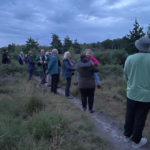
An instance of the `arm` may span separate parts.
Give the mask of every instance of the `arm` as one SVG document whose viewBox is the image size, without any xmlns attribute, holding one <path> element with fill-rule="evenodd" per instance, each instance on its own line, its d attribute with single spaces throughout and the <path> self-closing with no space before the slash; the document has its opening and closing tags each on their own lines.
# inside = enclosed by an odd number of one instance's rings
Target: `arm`
<svg viewBox="0 0 150 150">
<path fill-rule="evenodd" d="M 28 56 L 28 63 L 33 64 L 35 64 L 35 61 L 32 60 L 30 56 Z"/>
<path fill-rule="evenodd" d="M 128 81 L 128 68 L 127 70 L 128 66 L 127 68 L 129 62 L 128 59 L 127 59 L 125 63 L 123 75 L 125 80 Z"/>
<path fill-rule="evenodd" d="M 54 65 L 57 61 L 58 60 L 54 57 L 51 57 L 51 58 L 48 64 L 48 70 L 51 70 Z"/>
<path fill-rule="evenodd" d="M 98 65 L 99 63 L 99 61 L 92 56 L 91 55 L 91 59 L 94 64 L 94 65 Z"/>
<path fill-rule="evenodd" d="M 74 67 L 70 67 L 69 62 L 65 61 L 64 64 L 65 68 L 70 71 L 75 71 L 77 69 Z"/>
</svg>

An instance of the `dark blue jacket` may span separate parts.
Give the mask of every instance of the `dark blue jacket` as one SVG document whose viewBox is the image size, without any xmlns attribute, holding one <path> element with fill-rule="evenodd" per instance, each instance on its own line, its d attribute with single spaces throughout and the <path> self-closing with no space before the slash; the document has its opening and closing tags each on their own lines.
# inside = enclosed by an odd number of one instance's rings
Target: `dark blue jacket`
<svg viewBox="0 0 150 150">
<path fill-rule="evenodd" d="M 35 62 L 31 56 L 28 56 L 27 58 L 28 66 L 28 70 L 35 70 Z"/>
<path fill-rule="evenodd" d="M 18 58 L 18 62 L 19 60 L 20 65 L 23 65 L 23 62 L 21 56 L 19 54 Z"/>
<path fill-rule="evenodd" d="M 69 60 L 68 59 L 64 59 L 63 62 L 63 68 L 62 77 L 65 78 L 71 78 L 72 76 L 73 71 L 77 70 L 76 69 L 76 68 L 71 66 Z"/>
<path fill-rule="evenodd" d="M 58 60 L 56 55 L 54 54 L 50 55 L 49 57 L 48 70 L 49 70 L 51 75 L 56 74 L 58 74 Z"/>
</svg>

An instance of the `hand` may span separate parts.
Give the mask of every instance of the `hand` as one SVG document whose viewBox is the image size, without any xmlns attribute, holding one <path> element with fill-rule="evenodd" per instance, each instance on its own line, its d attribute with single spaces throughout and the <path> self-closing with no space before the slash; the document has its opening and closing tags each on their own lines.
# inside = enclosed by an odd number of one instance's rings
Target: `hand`
<svg viewBox="0 0 150 150">
<path fill-rule="evenodd" d="M 42 61 L 38 61 L 41 63 L 42 65 Z"/>
<path fill-rule="evenodd" d="M 7 58 L 10 59 L 9 55 Z"/>
<path fill-rule="evenodd" d="M 48 62 L 44 61 L 44 65 L 45 64 Z"/>
</svg>

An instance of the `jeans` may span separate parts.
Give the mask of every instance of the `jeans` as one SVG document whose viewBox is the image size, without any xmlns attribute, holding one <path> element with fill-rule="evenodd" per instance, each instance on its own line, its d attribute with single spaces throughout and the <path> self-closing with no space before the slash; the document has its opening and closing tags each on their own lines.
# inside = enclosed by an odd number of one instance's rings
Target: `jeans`
<svg viewBox="0 0 150 150">
<path fill-rule="evenodd" d="M 65 96 L 70 96 L 70 93 L 69 89 L 70 91 L 71 82 L 71 78 L 66 78 L 67 84 L 66 85 L 65 92 Z"/>
<path fill-rule="evenodd" d="M 33 70 L 29 70 L 29 80 L 31 80 L 33 74 Z"/>
<path fill-rule="evenodd" d="M 41 71 L 39 72 L 40 76 L 40 80 L 41 78 L 40 84 L 45 84 L 46 80 L 46 76 L 45 72 Z"/>
<path fill-rule="evenodd" d="M 52 75 L 51 86 L 51 92 L 57 93 L 57 87 L 59 78 L 59 74 L 54 74 Z"/>
<path fill-rule="evenodd" d="M 124 135 L 124 136 L 131 137 L 131 135 L 133 135 L 132 140 L 134 142 L 137 144 L 139 143 L 142 137 L 142 133 L 144 128 L 148 113 L 150 109 L 150 102 L 148 103 L 144 102 L 140 102 L 132 100 L 128 98 L 127 99 L 127 109 L 125 123 L 124 130 L 125 128 Z"/>
<path fill-rule="evenodd" d="M 88 104 L 89 110 L 92 110 L 94 101 L 94 94 L 95 88 L 91 88 L 93 89 L 80 89 L 82 104 L 83 109 L 85 109 L 87 108 L 87 101 L 88 99 Z"/>
</svg>

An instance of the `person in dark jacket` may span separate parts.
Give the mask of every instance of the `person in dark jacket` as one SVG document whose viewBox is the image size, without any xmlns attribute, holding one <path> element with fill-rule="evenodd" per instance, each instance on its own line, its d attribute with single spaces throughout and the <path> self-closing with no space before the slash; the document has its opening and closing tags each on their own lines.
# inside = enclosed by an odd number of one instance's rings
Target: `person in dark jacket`
<svg viewBox="0 0 150 150">
<path fill-rule="evenodd" d="M 52 52 L 52 53 L 49 57 L 48 69 L 52 77 L 51 84 L 51 92 L 54 92 L 54 94 L 57 94 L 57 88 L 59 75 L 58 68 L 58 58 L 57 60 L 58 50 L 57 49 L 53 49 Z"/>
<path fill-rule="evenodd" d="M 10 62 L 10 56 L 8 54 L 8 50 L 6 49 L 4 49 L 2 56 L 2 64 L 9 64 Z"/>
<path fill-rule="evenodd" d="M 71 53 L 70 55 L 69 51 L 68 51 L 64 53 L 63 66 L 63 70 L 62 77 L 65 78 L 66 78 L 67 84 L 66 85 L 65 92 L 65 96 L 69 98 L 70 99 L 74 98 L 72 97 L 74 96 L 71 96 L 69 91 L 71 84 L 71 80 L 73 73 L 76 69 L 70 59 L 71 57 Z"/>
<path fill-rule="evenodd" d="M 82 105 L 84 112 L 87 108 L 87 97 L 88 99 L 88 105 L 90 113 L 94 113 L 95 111 L 93 109 L 94 98 L 95 84 L 94 73 L 99 71 L 99 69 L 93 65 L 92 61 L 88 61 L 88 59 L 86 55 L 81 53 L 80 58 L 78 61 L 77 70 L 79 73 L 79 79 L 78 86 L 80 90 L 82 102 Z"/>
<path fill-rule="evenodd" d="M 18 57 L 18 61 L 20 65 L 23 65 L 24 63 L 24 59 L 25 61 L 23 52 L 20 52 L 20 55 Z"/>
<path fill-rule="evenodd" d="M 29 80 L 31 80 L 33 73 L 33 72 L 35 69 L 35 61 L 33 59 L 33 53 L 34 52 L 30 51 L 27 58 L 28 65 L 29 75 Z"/>
</svg>

